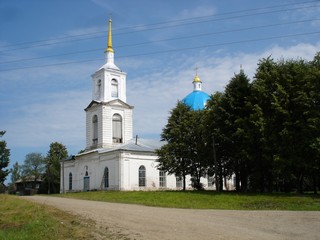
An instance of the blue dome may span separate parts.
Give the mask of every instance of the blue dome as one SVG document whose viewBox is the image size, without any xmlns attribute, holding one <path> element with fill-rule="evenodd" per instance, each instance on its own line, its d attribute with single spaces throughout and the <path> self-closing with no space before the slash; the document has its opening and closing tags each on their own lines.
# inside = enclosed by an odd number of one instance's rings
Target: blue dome
<svg viewBox="0 0 320 240">
<path fill-rule="evenodd" d="M 204 109 L 207 102 L 210 98 L 210 96 L 206 93 L 202 91 L 196 90 L 186 96 L 182 101 L 182 102 L 190 107 L 191 107 L 192 110 L 202 110 Z"/>
</svg>

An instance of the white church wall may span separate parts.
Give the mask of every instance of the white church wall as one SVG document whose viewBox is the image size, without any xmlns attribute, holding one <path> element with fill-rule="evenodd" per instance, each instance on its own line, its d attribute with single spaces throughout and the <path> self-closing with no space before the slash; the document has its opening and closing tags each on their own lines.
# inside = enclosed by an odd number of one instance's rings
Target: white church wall
<svg viewBox="0 0 320 240">
<path fill-rule="evenodd" d="M 92 107 L 86 111 L 86 148 L 87 150 L 93 148 L 93 147 L 101 147 L 102 145 L 102 135 L 103 137 L 102 131 L 103 113 L 101 107 L 97 106 Z M 94 115 L 97 115 L 98 121 L 98 141 L 96 145 L 96 146 L 93 145 L 93 122 L 92 122 Z"/>
<path fill-rule="evenodd" d="M 102 120 L 103 128 L 101 129 L 102 139 L 103 144 L 102 147 L 108 147 L 112 146 L 112 110 L 110 106 L 103 106 L 102 111 Z"/>
<path fill-rule="evenodd" d="M 149 153 L 137 153 L 125 151 L 116 151 L 112 152 L 100 153 L 94 152 L 78 156 L 76 160 L 65 162 L 65 170 L 64 175 L 65 191 L 69 192 L 69 174 L 72 173 L 72 191 L 84 191 L 84 177 L 89 177 L 89 190 L 124 190 L 128 191 L 137 190 L 181 190 L 183 186 L 182 180 L 178 186 L 176 176 L 166 173 L 166 186 L 160 187 L 159 171 L 157 168 L 157 156 Z M 206 190 L 215 190 L 215 185 L 213 182 L 214 178 L 202 177 L 201 182 Z M 142 187 L 139 186 L 139 167 L 143 165 L 146 169 L 146 186 Z M 223 188 L 225 190 L 234 190 L 233 177 L 224 179 Z M 108 167 L 109 173 L 109 187 L 105 189 L 103 180 L 105 167 Z M 186 190 L 192 190 L 191 175 L 186 175 Z"/>
<path fill-rule="evenodd" d="M 121 98 L 120 99 L 124 102 L 126 102 L 126 73 L 124 73 L 124 74 L 120 76 L 120 82 L 119 89 L 120 87 L 119 92 Z"/>
<path fill-rule="evenodd" d="M 155 190 L 157 187 L 157 182 L 158 170 L 154 166 L 156 157 L 151 154 L 141 153 L 126 153 L 124 155 L 123 174 L 122 179 L 123 177 L 123 190 Z M 142 187 L 139 186 L 139 166 L 144 166 L 146 170 L 146 186 Z"/>
<path fill-rule="evenodd" d="M 119 153 L 117 152 L 113 152 L 111 153 L 105 154 L 101 154 L 100 159 L 100 167 L 95 169 L 99 172 L 98 176 L 99 174 L 98 182 L 100 182 L 100 183 L 97 187 L 97 189 L 112 190 L 118 190 L 119 188 Z M 103 180 L 105 167 L 108 167 L 109 173 L 109 187 L 105 188 L 103 184 L 101 184 Z"/>
<path fill-rule="evenodd" d="M 124 112 L 123 130 L 123 134 L 124 140 L 125 142 L 131 139 L 132 139 L 133 135 L 133 124 L 132 120 L 133 118 L 132 109 L 125 109 Z"/>
<path fill-rule="evenodd" d="M 104 86 L 104 80 L 103 82 L 104 77 L 104 73 L 101 69 L 94 74 L 92 76 L 92 99 L 98 101 L 102 101 L 100 100 L 104 98 L 103 93 L 101 90 Z"/>
</svg>

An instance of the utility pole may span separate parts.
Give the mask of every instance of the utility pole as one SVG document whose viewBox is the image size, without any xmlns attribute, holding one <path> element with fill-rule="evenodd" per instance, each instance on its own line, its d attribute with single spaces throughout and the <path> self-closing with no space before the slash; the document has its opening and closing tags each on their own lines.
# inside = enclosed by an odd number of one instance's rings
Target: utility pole
<svg viewBox="0 0 320 240">
<path fill-rule="evenodd" d="M 215 140 L 213 135 L 212 137 L 213 141 L 213 155 L 215 170 L 215 179 L 216 191 L 219 192 L 220 190 L 220 184 L 218 170 L 218 164 L 216 156 L 215 144 Z"/>
</svg>

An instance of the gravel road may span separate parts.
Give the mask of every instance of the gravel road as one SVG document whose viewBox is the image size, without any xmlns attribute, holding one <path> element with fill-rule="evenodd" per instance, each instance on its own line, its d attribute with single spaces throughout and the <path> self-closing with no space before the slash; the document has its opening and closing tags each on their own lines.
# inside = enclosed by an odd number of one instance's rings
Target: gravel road
<svg viewBox="0 0 320 240">
<path fill-rule="evenodd" d="M 171 239 L 169 240 L 180 239 L 186 240 L 191 239 L 230 240 L 228 239 L 247 240 L 251 239 L 268 240 L 293 240 L 295 239 L 320 240 L 320 212 L 304 211 L 244 211 L 222 210 L 201 210 L 179 209 L 151 207 L 127 204 L 120 204 L 53 197 L 39 196 L 29 196 L 24 198 L 38 203 L 50 205 L 62 210 L 94 220 L 100 228 L 108 229 L 113 232 L 124 234 L 128 239 L 162 240 Z"/>
</svg>

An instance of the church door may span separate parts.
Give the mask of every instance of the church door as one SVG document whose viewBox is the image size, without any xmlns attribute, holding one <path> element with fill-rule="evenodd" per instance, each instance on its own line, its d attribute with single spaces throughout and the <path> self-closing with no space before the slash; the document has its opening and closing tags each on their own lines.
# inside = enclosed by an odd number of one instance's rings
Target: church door
<svg viewBox="0 0 320 240">
<path fill-rule="evenodd" d="M 89 191 L 90 189 L 90 177 L 89 176 L 85 176 L 84 179 L 84 184 L 83 191 Z"/>
</svg>

